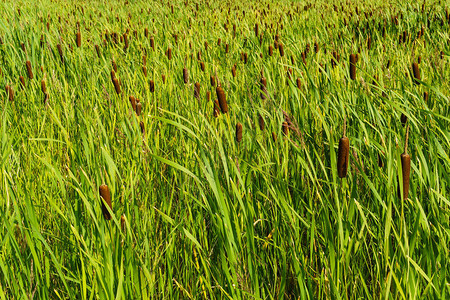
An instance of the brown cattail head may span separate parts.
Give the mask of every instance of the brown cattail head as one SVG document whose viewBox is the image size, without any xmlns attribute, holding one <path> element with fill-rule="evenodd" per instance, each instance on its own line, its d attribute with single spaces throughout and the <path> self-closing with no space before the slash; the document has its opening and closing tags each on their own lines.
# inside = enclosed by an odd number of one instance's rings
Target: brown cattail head
<svg viewBox="0 0 450 300">
<path fill-rule="evenodd" d="M 33 79 L 33 74 L 32 70 L 31 63 L 30 61 L 26 61 L 26 65 L 28 76 L 29 79 Z"/>
<path fill-rule="evenodd" d="M 206 102 L 209 102 L 210 101 L 211 93 L 212 92 L 208 91 L 206 93 Z"/>
<path fill-rule="evenodd" d="M 113 78 L 113 83 L 115 90 L 118 96 L 121 92 L 121 89 L 119 81 L 117 78 Z"/>
<path fill-rule="evenodd" d="M 106 220 L 110 220 L 113 218 L 112 217 L 106 206 L 107 205 L 112 210 L 111 194 L 107 185 L 104 184 L 99 187 L 100 198 L 101 196 L 102 200 L 102 211 L 103 215 Z"/>
<path fill-rule="evenodd" d="M 403 189 L 403 197 L 402 199 L 404 200 L 408 198 L 409 190 L 410 177 L 411 159 L 410 155 L 405 152 L 401 154 L 402 177 L 403 181 L 402 183 Z M 401 198 L 400 193 L 400 187 L 398 190 L 399 198 Z"/>
<path fill-rule="evenodd" d="M 142 110 L 142 106 L 141 102 L 137 99 L 136 108 L 136 115 L 139 116 L 141 115 Z"/>
<path fill-rule="evenodd" d="M 213 113 L 214 117 L 218 117 L 220 114 L 220 105 L 218 100 L 216 99 L 214 103 L 214 109 Z"/>
<path fill-rule="evenodd" d="M 428 102 L 429 97 L 429 93 L 425 91 L 423 97 L 424 97 L 424 101 L 427 102 Z"/>
<path fill-rule="evenodd" d="M 172 49 L 169 47 L 167 51 L 167 56 L 170 61 L 172 58 Z"/>
<path fill-rule="evenodd" d="M 292 76 L 293 72 L 292 68 L 288 68 L 287 73 L 287 77 L 289 81 L 292 80 Z"/>
<path fill-rule="evenodd" d="M 20 76 L 19 79 L 21 83 L 22 88 L 25 88 L 25 80 L 23 76 Z"/>
<path fill-rule="evenodd" d="M 165 74 L 160 75 L 162 76 L 162 81 L 164 85 L 166 81 L 166 77 Z"/>
<path fill-rule="evenodd" d="M 403 127 L 406 125 L 407 120 L 407 116 L 403 113 L 401 115 L 401 123 Z"/>
<path fill-rule="evenodd" d="M 231 70 L 232 72 L 232 76 L 235 77 L 236 77 L 236 65 L 237 64 L 233 65 Z"/>
<path fill-rule="evenodd" d="M 129 46 L 128 36 L 127 33 L 125 33 L 123 34 L 124 46 L 124 51 L 126 51 Z"/>
<path fill-rule="evenodd" d="M 150 40 L 150 45 L 153 50 L 154 50 L 154 37 L 151 37 Z"/>
<path fill-rule="evenodd" d="M 402 176 L 403 182 L 402 181 L 403 192 L 403 200 L 407 199 L 408 198 L 409 190 L 410 170 L 411 166 L 411 158 L 407 151 L 408 144 L 409 130 L 409 126 L 408 124 L 406 131 L 406 132 L 404 151 L 401 155 Z M 400 183 L 399 181 L 398 190 L 398 197 L 401 198 L 400 187 Z"/>
<path fill-rule="evenodd" d="M 194 86 L 194 97 L 198 99 L 200 98 L 200 83 L 198 82 L 196 82 Z"/>
<path fill-rule="evenodd" d="M 272 132 L 272 138 L 273 142 L 276 142 L 277 138 L 277 134 L 276 136 L 275 132 Z"/>
<path fill-rule="evenodd" d="M 76 34 L 76 41 L 77 47 L 81 47 L 81 34 L 79 30 Z"/>
<path fill-rule="evenodd" d="M 414 62 L 412 65 L 413 74 L 414 78 L 414 83 L 417 85 L 421 79 L 419 67 L 417 62 Z"/>
<path fill-rule="evenodd" d="M 350 76 L 351 80 L 355 80 L 356 78 L 356 56 L 355 54 L 351 54 L 350 57 Z"/>
<path fill-rule="evenodd" d="M 148 28 L 145 28 L 144 31 L 144 36 L 147 37 L 148 37 L 148 32 L 149 34 Z"/>
<path fill-rule="evenodd" d="M 124 234 L 126 230 L 126 224 L 125 215 L 122 215 L 120 220 L 121 224 L 121 229 Z"/>
<path fill-rule="evenodd" d="M 187 84 L 189 80 L 189 77 L 187 68 L 183 68 L 183 79 L 185 84 Z"/>
<path fill-rule="evenodd" d="M 153 80 L 150 80 L 149 83 L 150 92 L 154 93 L 155 89 L 155 85 Z"/>
<path fill-rule="evenodd" d="M 269 56 L 272 56 L 273 54 L 273 48 L 270 44 L 268 50 Z"/>
<path fill-rule="evenodd" d="M 349 139 L 345 135 L 339 140 L 338 153 L 338 158 L 337 165 L 338 175 L 341 179 L 342 178 L 346 177 L 347 173 L 349 157 Z"/>
<path fill-rule="evenodd" d="M 297 78 L 296 82 L 297 84 L 297 88 L 300 89 L 301 89 L 301 82 L 300 78 Z"/>
<path fill-rule="evenodd" d="M 261 99 L 264 100 L 266 99 L 267 95 L 267 81 L 265 77 L 261 77 L 260 82 L 261 93 L 260 96 L 261 94 Z"/>
<path fill-rule="evenodd" d="M 57 44 L 57 49 L 60 56 L 61 62 L 64 63 L 63 53 L 61 44 Z"/>
<path fill-rule="evenodd" d="M 41 90 L 43 94 L 46 94 L 47 92 L 46 88 L 46 84 L 45 80 L 41 80 Z"/>
<path fill-rule="evenodd" d="M 319 53 L 318 52 L 320 49 L 320 47 L 317 41 L 314 43 L 314 49 L 315 53 Z"/>
<path fill-rule="evenodd" d="M 200 67 L 203 72 L 205 71 L 205 66 L 204 62 L 200 62 Z"/>
<path fill-rule="evenodd" d="M 289 126 L 288 122 L 284 121 L 282 124 L 282 131 L 285 136 L 288 136 L 289 132 Z"/>
<path fill-rule="evenodd" d="M 142 69 L 144 76 L 147 77 L 147 67 L 145 66 L 143 66 Z"/>
<path fill-rule="evenodd" d="M 145 134 L 145 126 L 143 121 L 140 121 L 140 125 L 141 133 L 144 134 Z"/>
<path fill-rule="evenodd" d="M 135 110 L 136 112 L 136 100 L 134 96 L 129 96 L 129 100 L 132 106 L 134 112 Z"/>
<path fill-rule="evenodd" d="M 283 44 L 280 43 L 278 46 L 279 52 L 281 57 L 285 56 L 284 55 L 284 48 Z"/>
<path fill-rule="evenodd" d="M 382 156 L 380 152 L 378 152 L 378 164 L 379 168 L 383 168 L 384 164 Z"/>
<path fill-rule="evenodd" d="M 212 87 L 215 87 L 216 85 L 216 81 L 214 76 L 212 75 L 210 75 L 210 82 Z"/>
<path fill-rule="evenodd" d="M 221 111 L 224 114 L 228 112 L 228 108 L 226 100 L 226 96 L 224 91 L 220 85 L 216 87 L 216 92 L 217 96 Z"/>
<path fill-rule="evenodd" d="M 236 126 L 236 140 L 239 144 L 242 139 L 242 132 L 243 128 L 241 123 L 237 123 Z"/>
<path fill-rule="evenodd" d="M 263 131 L 265 127 L 265 123 L 264 118 L 260 113 L 258 118 L 259 126 L 259 127 L 261 131 Z"/>
</svg>

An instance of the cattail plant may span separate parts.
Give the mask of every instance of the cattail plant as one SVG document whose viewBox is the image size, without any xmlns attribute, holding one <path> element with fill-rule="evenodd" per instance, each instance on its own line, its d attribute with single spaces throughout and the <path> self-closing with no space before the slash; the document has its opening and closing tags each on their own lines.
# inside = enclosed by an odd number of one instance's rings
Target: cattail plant
<svg viewBox="0 0 450 300">
<path fill-rule="evenodd" d="M 165 74 L 160 75 L 162 76 L 162 81 L 164 85 L 166 81 L 166 77 Z"/>
<path fill-rule="evenodd" d="M 356 78 L 356 56 L 355 54 L 351 54 L 350 57 L 350 76 L 351 80 L 355 80 Z"/>
<path fill-rule="evenodd" d="M 280 43 L 278 46 L 278 49 L 281 57 L 285 56 L 284 55 L 284 48 L 283 44 Z"/>
<path fill-rule="evenodd" d="M 100 196 L 102 199 L 102 211 L 103 215 L 106 220 L 111 220 L 112 218 L 111 214 L 110 213 L 107 208 L 108 205 L 111 210 L 112 210 L 112 206 L 111 197 L 110 191 L 107 185 L 103 184 L 99 187 L 99 192 Z"/>
<path fill-rule="evenodd" d="M 262 100 L 265 100 L 266 99 L 267 89 L 267 81 L 265 77 L 263 75 L 260 80 L 260 85 L 261 93 L 260 95 Z"/>
<path fill-rule="evenodd" d="M 297 78 L 296 80 L 297 88 L 300 89 L 301 89 L 301 82 L 300 78 Z"/>
<path fill-rule="evenodd" d="M 272 138 L 273 142 L 276 142 L 277 138 L 277 134 L 276 136 L 275 132 L 272 132 Z"/>
<path fill-rule="evenodd" d="M 236 126 L 236 142 L 239 143 L 241 142 L 242 138 L 242 134 L 243 128 L 241 123 L 237 123 Z"/>
<path fill-rule="evenodd" d="M 264 131 L 265 125 L 264 117 L 260 114 L 258 114 L 258 119 L 259 127 L 261 131 Z"/>
<path fill-rule="evenodd" d="M 132 107 L 133 111 L 136 111 L 136 101 L 135 97 L 131 95 L 130 97 L 129 95 L 129 100 Z"/>
<path fill-rule="evenodd" d="M 211 93 L 212 92 L 208 91 L 206 93 L 206 102 L 209 102 L 210 101 Z"/>
<path fill-rule="evenodd" d="M 125 215 L 122 215 L 120 220 L 121 226 L 121 230 L 124 234 L 126 230 L 126 224 Z"/>
<path fill-rule="evenodd" d="M 124 47 L 124 51 L 126 51 L 128 49 L 129 45 L 128 36 L 126 32 L 123 34 Z"/>
<path fill-rule="evenodd" d="M 77 47 L 81 47 L 81 35 L 80 31 L 77 31 L 76 36 L 76 43 Z"/>
<path fill-rule="evenodd" d="M 115 90 L 118 96 L 119 94 L 120 96 L 121 90 L 121 89 L 119 81 L 115 76 L 112 81 L 113 81 L 113 83 Z"/>
<path fill-rule="evenodd" d="M 343 178 L 346 177 L 347 173 L 349 157 L 349 140 L 347 136 L 346 138 L 346 120 L 344 117 L 344 125 L 343 136 L 339 141 L 338 152 L 337 169 L 339 178 Z"/>
<path fill-rule="evenodd" d="M 235 77 L 236 77 L 236 65 L 235 63 L 232 67 L 231 72 L 232 72 L 232 76 Z"/>
<path fill-rule="evenodd" d="M 406 130 L 406 135 L 405 142 L 404 151 L 401 155 L 402 178 L 403 182 L 402 181 L 403 193 L 403 199 L 400 194 L 400 189 L 398 189 L 399 195 L 397 196 L 403 200 L 407 199 L 408 198 L 409 190 L 410 177 L 411 159 L 410 155 L 407 152 L 408 141 L 409 131 L 409 123 Z M 400 182 L 399 185 L 400 187 Z"/>
<path fill-rule="evenodd" d="M 139 126 L 140 124 L 141 133 L 144 134 L 145 134 L 145 126 L 143 121 L 140 121 L 140 122 Z"/>
<path fill-rule="evenodd" d="M 315 53 L 318 53 L 320 49 L 320 47 L 317 41 L 314 43 L 314 49 Z"/>
<path fill-rule="evenodd" d="M 150 46 L 154 51 L 154 38 L 153 35 L 150 39 Z"/>
<path fill-rule="evenodd" d="M 155 89 L 155 85 L 153 80 L 150 80 L 149 83 L 149 88 L 151 93 L 154 93 Z M 165 81 L 165 76 L 164 78 L 163 76 L 164 80 L 162 81 Z"/>
<path fill-rule="evenodd" d="M 214 76 L 212 75 L 210 75 L 210 83 L 212 87 L 215 87 L 216 85 L 216 81 Z"/>
<path fill-rule="evenodd" d="M 171 60 L 172 58 L 172 49 L 169 47 L 167 50 L 166 54 L 167 52 L 167 55 L 168 59 Z"/>
<path fill-rule="evenodd" d="M 114 59 L 112 61 L 112 65 L 115 73 L 116 71 L 117 73 L 117 65 Z"/>
<path fill-rule="evenodd" d="M 425 102 L 428 102 L 429 97 L 429 93 L 425 91 L 423 97 Z"/>
<path fill-rule="evenodd" d="M 291 81 L 292 79 L 293 72 L 292 68 L 288 68 L 287 73 L 287 77 L 288 81 Z"/>
<path fill-rule="evenodd" d="M 407 120 L 407 116 L 403 113 L 401 115 L 400 121 L 401 119 L 401 123 L 403 127 L 406 125 Z"/>
<path fill-rule="evenodd" d="M 21 87 L 24 88 L 25 88 L 25 80 L 23 76 L 20 76 L 19 79 L 21 83 Z"/>
<path fill-rule="evenodd" d="M 216 87 L 216 92 L 220 108 L 222 113 L 224 114 L 228 112 L 228 108 L 226 100 L 226 96 L 224 91 L 220 84 Z"/>
<path fill-rule="evenodd" d="M 185 84 L 187 84 L 189 80 L 189 77 L 187 68 L 183 68 L 183 79 Z"/>
<path fill-rule="evenodd" d="M 33 79 L 33 74 L 32 70 L 31 63 L 30 61 L 26 61 L 26 65 L 28 77 L 29 79 Z"/>
<path fill-rule="evenodd" d="M 64 60 L 62 48 L 61 44 L 57 44 L 57 49 L 62 63 L 64 63 Z"/>
<path fill-rule="evenodd" d="M 205 66 L 204 62 L 200 62 L 200 67 L 203 72 L 205 71 Z"/>
<path fill-rule="evenodd" d="M 288 122 L 284 121 L 282 124 L 282 133 L 286 136 L 288 136 L 289 132 L 289 127 Z"/>
<path fill-rule="evenodd" d="M 415 62 L 413 62 L 412 67 L 414 79 L 414 83 L 417 85 L 421 82 L 419 82 L 421 79 L 420 72 L 418 64 Z"/>
<path fill-rule="evenodd" d="M 196 82 L 194 86 L 194 97 L 198 99 L 200 98 L 200 83 L 198 82 Z"/>
<path fill-rule="evenodd" d="M 135 111 L 137 116 L 140 116 L 142 111 L 142 104 L 139 99 L 136 99 L 136 109 Z"/>
<path fill-rule="evenodd" d="M 270 44 L 268 50 L 269 57 L 270 56 L 274 55 L 273 54 L 273 48 Z"/>
<path fill-rule="evenodd" d="M 41 90 L 44 95 L 47 93 L 46 87 L 46 83 L 45 80 L 41 80 Z"/>
<path fill-rule="evenodd" d="M 144 76 L 147 77 L 147 67 L 145 66 L 143 66 L 142 69 Z"/>
</svg>

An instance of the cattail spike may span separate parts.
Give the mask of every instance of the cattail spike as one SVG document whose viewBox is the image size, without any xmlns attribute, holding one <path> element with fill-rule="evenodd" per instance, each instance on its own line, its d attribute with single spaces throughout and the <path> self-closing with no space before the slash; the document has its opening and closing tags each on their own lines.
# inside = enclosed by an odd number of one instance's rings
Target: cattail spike
<svg viewBox="0 0 450 300">
<path fill-rule="evenodd" d="M 110 220 L 113 218 L 112 217 L 106 206 L 107 204 L 112 211 L 112 208 L 111 195 L 107 185 L 104 184 L 99 187 L 99 192 L 102 199 L 103 197 L 102 206 L 102 211 L 103 215 L 106 220 Z"/>
</svg>

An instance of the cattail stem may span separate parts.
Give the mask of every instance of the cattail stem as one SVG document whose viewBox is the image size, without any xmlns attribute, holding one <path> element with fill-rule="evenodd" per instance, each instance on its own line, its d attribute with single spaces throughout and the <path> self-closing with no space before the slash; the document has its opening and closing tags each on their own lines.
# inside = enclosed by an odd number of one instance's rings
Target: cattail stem
<svg viewBox="0 0 450 300">
<path fill-rule="evenodd" d="M 407 152 L 408 141 L 409 135 L 409 123 L 407 124 L 406 135 L 405 139 L 404 152 L 405 154 L 409 154 Z"/>
</svg>

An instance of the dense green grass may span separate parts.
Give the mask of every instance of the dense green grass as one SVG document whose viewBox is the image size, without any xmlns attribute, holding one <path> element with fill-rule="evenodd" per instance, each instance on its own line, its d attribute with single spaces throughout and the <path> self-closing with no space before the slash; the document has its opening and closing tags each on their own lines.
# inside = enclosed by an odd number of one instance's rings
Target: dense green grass
<svg viewBox="0 0 450 300">
<path fill-rule="evenodd" d="M 323 0 L 308 8 L 304 2 L 204 1 L 179 1 L 162 1 L 18 1 L 0 3 L 0 208 L 0 299 L 145 299 L 152 298 L 339 299 L 410 299 L 417 298 L 448 299 L 450 295 L 450 188 L 449 21 L 444 4 L 412 1 L 361 1 L 357 7 L 336 0 L 336 10 Z M 406 128 L 400 121 L 401 114 L 407 115 L 409 130 L 408 152 L 412 157 L 409 198 L 402 200 L 397 197 L 398 181 L 402 179 L 400 156 L 404 149 Z M 343 133 L 344 118 L 350 143 L 350 162 L 346 179 L 337 177 L 337 144 Z M 209 78 L 216 73 L 225 92 L 230 112 L 213 117 L 214 101 L 206 101 L 207 90 L 217 99 Z M 107 222 L 102 215 L 99 186 L 106 183 L 111 190 L 113 219 Z M 103 42 L 105 32 L 123 34 L 128 29 L 129 47 L 124 50 L 124 43 Z M 350 80 L 348 57 L 360 49 L 355 81 Z M 122 92 L 117 96 L 111 80 L 112 60 L 116 61 Z M 411 77 L 411 64 L 420 57 L 421 82 L 416 86 Z M 277 32 L 284 47 L 284 57 L 275 48 L 273 57 L 267 54 Z M 137 116 L 127 99 L 132 94 L 142 102 L 142 115 Z M 238 144 L 235 139 L 235 125 L 243 124 L 243 140 Z M 267 98 L 261 99 L 261 71 L 267 80 Z M 342 57 L 334 69 L 331 64 L 333 50 Z M 33 79 L 27 78 L 26 61 L 32 62 Z M 15 100 L 9 101 L 5 86 L 12 85 Z M 194 98 L 194 82 L 200 82 L 200 99 Z M 80 25 L 81 47 L 76 46 L 77 21 Z M 287 137 L 281 132 L 284 120 L 291 126 Z M 206 69 L 202 73 L 197 56 L 199 50 Z M 303 63 L 301 54 L 309 43 L 311 48 Z M 41 80 L 46 82 L 48 100 L 41 91 Z M 146 52 L 148 74 L 145 78 L 142 68 Z M 183 82 L 183 67 L 189 71 L 189 83 Z M 264 131 L 258 127 L 259 114 L 265 119 Z M 27 85 L 22 89 L 18 76 L 24 76 Z M 63 62 L 58 54 L 57 43 L 62 45 Z M 240 59 L 243 51 L 249 56 L 246 64 Z M 155 93 L 150 92 L 149 81 L 155 81 Z M 260 39 L 254 32 L 255 22 L 259 24 Z M 398 43 L 405 30 L 408 41 Z M 164 54 L 171 46 L 172 61 Z M 292 69 L 292 81 L 287 78 L 288 67 Z M 125 231 L 121 231 L 121 215 L 125 221 Z M 236 63 L 236 78 L 230 71 Z M 156 49 L 149 46 L 153 35 Z M 94 44 L 101 47 L 98 58 Z M 417 36 L 423 25 L 424 35 Z"/>
</svg>

